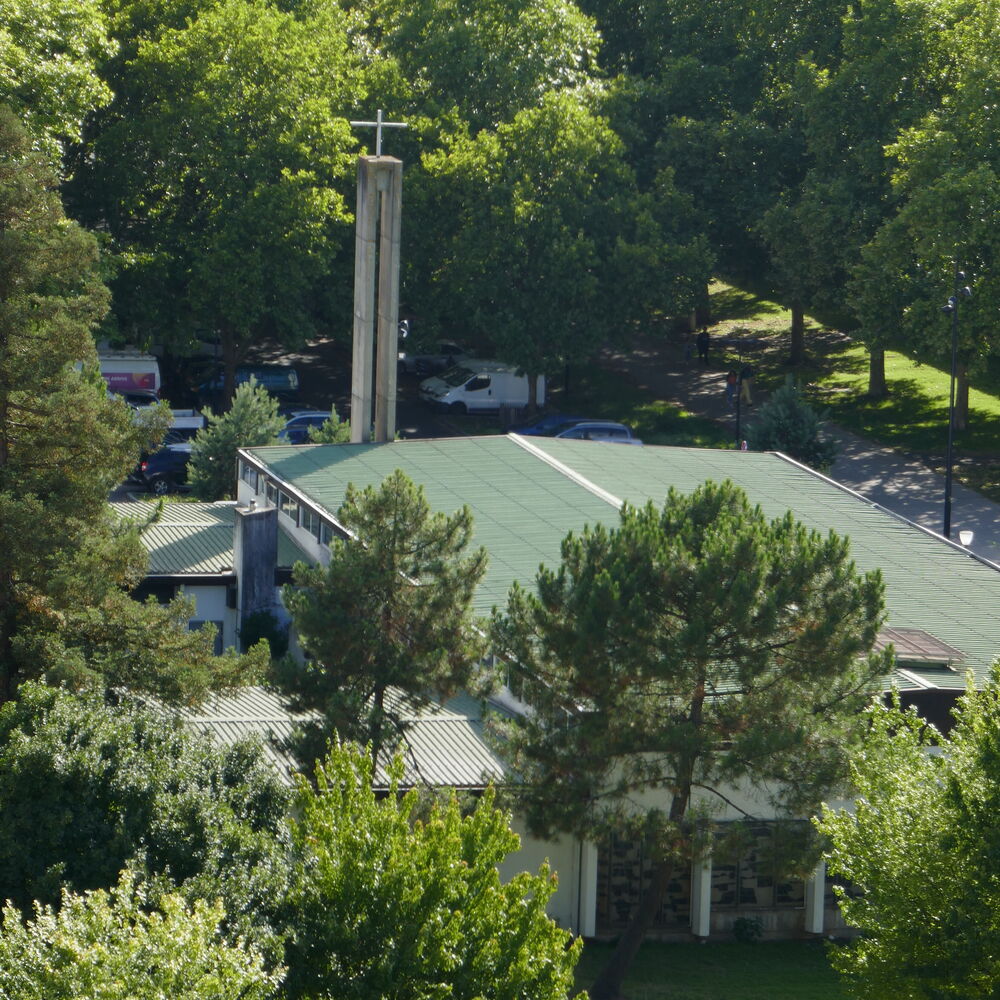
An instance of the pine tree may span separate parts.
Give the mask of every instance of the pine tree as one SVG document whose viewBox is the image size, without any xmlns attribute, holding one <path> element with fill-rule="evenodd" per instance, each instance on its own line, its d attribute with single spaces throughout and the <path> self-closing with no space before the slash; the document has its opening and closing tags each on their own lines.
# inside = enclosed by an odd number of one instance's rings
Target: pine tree
<svg viewBox="0 0 1000 1000">
<path fill-rule="evenodd" d="M 353 536 L 333 543 L 328 567 L 299 565 L 295 566 L 294 585 L 285 588 L 284 597 L 308 661 L 302 666 L 286 663 L 280 672 L 281 683 L 296 696 L 301 705 L 322 710 L 331 729 L 362 744 L 370 744 L 373 759 L 401 736 L 405 728 L 403 716 L 434 693 L 447 694 L 468 684 L 486 647 L 485 635 L 477 627 L 469 607 L 487 565 L 483 548 L 466 555 L 472 532 L 472 517 L 467 507 L 450 516 L 431 512 L 422 490 L 398 470 L 378 486 L 359 490 L 350 485 L 336 518 Z"/>
<path fill-rule="evenodd" d="M 146 557 L 135 529 L 121 523 L 107 505 L 108 493 L 124 479 L 158 428 L 136 424 L 128 407 L 109 396 L 99 375 L 91 329 L 107 309 L 108 295 L 100 279 L 96 239 L 65 218 L 50 166 L 35 152 L 13 114 L 0 107 L 0 704 L 11 698 L 24 677 L 46 677 L 72 683 L 139 684 L 172 696 L 195 694 L 216 682 L 227 682 L 258 661 L 212 658 L 212 634 L 187 633 L 186 618 L 175 608 L 145 610 L 126 593 L 145 575 Z"/>
<path fill-rule="evenodd" d="M 231 497 L 234 493 L 236 484 L 237 452 L 239 448 L 263 446 L 276 443 L 278 432 L 285 426 L 285 419 L 278 414 L 278 401 L 251 377 L 249 381 L 237 387 L 230 407 L 224 414 L 208 414 L 208 426 L 199 431 L 193 444 L 189 470 L 191 488 L 200 500 L 214 501 Z"/>
<path fill-rule="evenodd" d="M 779 451 L 822 472 L 834 462 L 837 451 L 836 443 L 823 435 L 821 418 L 803 398 L 800 388 L 790 379 L 762 405 L 757 419 L 748 429 L 747 438 L 750 449 L 761 451 Z"/>
<path fill-rule="evenodd" d="M 687 497 L 672 490 L 663 507 L 623 508 L 618 529 L 595 528 L 565 539 L 561 567 L 539 570 L 536 595 L 514 586 L 505 615 L 494 616 L 495 648 L 525 672 L 535 712 L 511 729 L 502 746 L 521 778 L 516 790 L 532 830 L 542 836 L 563 830 L 597 841 L 615 832 L 640 836 L 654 864 L 651 883 L 591 997 L 614 998 L 678 865 L 689 864 L 698 842 L 712 827 L 712 813 L 696 805 L 698 798 L 725 803 L 733 787 L 756 790 L 764 807 L 780 816 L 803 816 L 846 772 L 848 747 L 861 722 L 859 713 L 879 676 L 889 670 L 885 657 L 866 657 L 882 620 L 883 586 L 878 572 L 860 578 L 853 567 L 846 539 L 809 532 L 788 515 L 770 522 L 732 483 L 706 484 Z"/>
</svg>

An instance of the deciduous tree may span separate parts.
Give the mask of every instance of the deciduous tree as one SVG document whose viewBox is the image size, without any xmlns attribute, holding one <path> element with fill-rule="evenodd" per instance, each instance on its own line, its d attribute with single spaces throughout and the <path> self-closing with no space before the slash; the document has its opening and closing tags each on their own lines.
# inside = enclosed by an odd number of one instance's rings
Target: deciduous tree
<svg viewBox="0 0 1000 1000">
<path fill-rule="evenodd" d="M 689 312 L 707 282 L 713 257 L 699 232 L 693 205 L 676 190 L 670 170 L 660 174 L 643 190 L 625 161 L 621 142 L 584 92 L 547 93 L 538 107 L 523 111 L 495 131 L 455 137 L 442 150 L 424 157 L 424 165 L 431 177 L 417 194 L 419 214 L 435 232 L 430 240 L 443 248 L 417 283 L 427 292 L 419 307 L 429 322 L 444 328 L 462 328 L 501 358 L 536 376 L 589 356 L 602 342 L 623 338 L 651 315 Z"/>
<path fill-rule="evenodd" d="M 139 341 L 157 340 L 181 352 L 204 332 L 220 337 L 227 400 L 233 391 L 236 367 L 255 343 L 268 336 L 287 345 L 300 344 L 337 314 L 347 322 L 349 297 L 331 294 L 331 269 L 349 232 L 345 191 L 351 187 L 353 137 L 347 119 L 362 90 L 358 61 L 348 42 L 346 16 L 336 4 L 272 4 L 262 0 L 166 5 L 160 21 L 142 2 L 122 4 L 112 25 L 129 55 L 105 66 L 116 100 L 95 123 L 71 193 L 74 212 L 86 223 L 106 230 L 119 268 L 113 280 L 113 318 L 121 335 Z"/>
<path fill-rule="evenodd" d="M 265 971 L 260 955 L 243 943 L 226 943 L 218 932 L 225 913 L 220 903 L 196 902 L 189 908 L 178 895 L 165 895 L 152 910 L 145 894 L 128 874 L 109 892 L 101 890 L 83 894 L 64 893 L 59 911 L 41 905 L 27 922 L 16 908 L 9 906 L 3 911 L 0 938 L 0 978 L 4 1000 L 36 1000 L 59 997 L 63 1000 L 94 1000 L 99 997 L 128 997 L 132 1000 L 156 1000 L 168 996 L 173 1000 L 267 1000 L 274 995 L 282 975 Z"/>
<path fill-rule="evenodd" d="M 289 795 L 259 746 L 247 742 L 220 750 L 164 712 L 127 701 L 110 708 L 97 693 L 80 697 L 31 683 L 24 685 L 20 699 L 0 708 L 0 895 L 28 915 L 34 901 L 58 906 L 61 892 L 111 888 L 126 865 L 151 881 L 150 895 L 177 890 L 187 899 L 224 900 L 228 932 L 252 939 L 274 957 L 279 950 L 275 920 L 277 901 L 285 889 L 284 816 Z"/>
<path fill-rule="evenodd" d="M 827 855 L 830 873 L 847 880 L 856 891 L 841 893 L 840 904 L 846 921 L 863 932 L 858 941 L 830 952 L 832 963 L 846 976 L 852 995 L 882 1000 L 931 1000 L 935 998 L 985 998 L 995 996 L 1000 985 L 1000 966 L 994 942 L 1000 929 L 1000 892 L 996 861 L 1000 848 L 996 817 L 1000 802 L 1000 689 L 996 672 L 982 692 L 969 689 L 958 707 L 955 727 L 946 737 L 912 711 L 902 711 L 898 705 L 873 707 L 866 719 L 870 729 L 863 751 L 852 758 L 851 779 L 856 799 L 852 811 L 826 808 L 818 825 L 833 845 Z"/>
<path fill-rule="evenodd" d="M 444 996 L 458 1000 L 563 1000 L 573 989 L 572 972 L 582 945 L 545 915 L 545 904 L 555 890 L 555 878 L 543 867 L 537 875 L 522 873 L 503 885 L 496 868 L 519 844 L 509 827 L 509 817 L 495 808 L 490 791 L 463 817 L 455 797 L 421 817 L 416 790 L 400 793 L 401 760 L 397 759 L 390 794 L 377 796 L 372 792 L 372 763 L 362 752 L 335 748 L 316 771 L 316 789 L 302 781 L 293 812 L 293 886 L 289 899 L 291 937 L 286 956 L 289 971 L 286 988 L 289 998 L 325 996 L 354 1000 L 382 997 L 405 1000 Z"/>
<path fill-rule="evenodd" d="M 59 166 L 66 143 L 80 141 L 85 116 L 110 101 L 112 92 L 98 74 L 98 66 L 112 54 L 115 45 L 108 37 L 106 20 L 99 0 L 77 0 L 71 4 L 56 0 L 5 0 L 0 21 L 0 104 L 6 104 L 16 113 L 52 166 Z"/>
<path fill-rule="evenodd" d="M 651 884 L 591 995 L 601 1000 L 617 997 L 625 973 L 657 911 L 676 866 L 689 863 L 701 832 L 711 829 L 714 807 L 730 801 L 734 785 L 756 795 L 761 808 L 779 816 L 807 815 L 846 773 L 848 750 L 862 723 L 859 712 L 888 661 L 867 655 L 882 619 L 882 583 L 878 572 L 860 577 L 850 560 L 847 539 L 810 532 L 789 515 L 770 521 L 734 485 L 707 483 L 688 497 L 671 490 L 663 507 L 623 508 L 618 529 L 598 527 L 564 540 L 562 565 L 538 571 L 537 595 L 514 586 L 506 611 L 493 622 L 497 650 L 524 671 L 534 711 L 509 731 L 508 754 L 521 780 L 517 792 L 533 831 L 543 834 L 561 830 L 596 839 L 618 830 L 640 835 L 654 860 Z"/>
<path fill-rule="evenodd" d="M 359 490 L 350 485 L 336 518 L 351 537 L 333 540 L 328 566 L 295 565 L 293 585 L 285 587 L 284 597 L 306 656 L 305 664 L 287 662 L 278 679 L 304 706 L 322 710 L 329 728 L 370 747 L 373 759 L 399 739 L 405 727 L 403 715 L 435 693 L 447 694 L 465 686 L 474 676 L 477 663 L 485 651 L 485 638 L 470 612 L 473 595 L 487 565 L 484 549 L 468 553 L 473 520 L 467 507 L 451 515 L 432 513 L 423 491 L 398 470 L 378 486 Z"/>
</svg>

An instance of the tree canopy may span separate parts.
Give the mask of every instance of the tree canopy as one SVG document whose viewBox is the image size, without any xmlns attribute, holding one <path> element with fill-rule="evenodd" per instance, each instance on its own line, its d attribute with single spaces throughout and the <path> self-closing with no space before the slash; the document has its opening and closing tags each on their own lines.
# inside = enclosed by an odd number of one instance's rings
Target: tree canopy
<svg viewBox="0 0 1000 1000">
<path fill-rule="evenodd" d="M 202 736 L 184 728 L 162 708 L 154 710 L 126 700 L 116 707 L 107 706 L 99 694 L 79 696 L 30 683 L 23 686 L 19 699 L 0 708 L 0 896 L 28 915 L 34 901 L 57 906 L 62 890 L 79 892 L 112 888 L 125 866 L 149 881 L 151 895 L 176 890 L 188 899 L 224 900 L 228 932 L 250 938 L 274 957 L 277 947 L 276 907 L 285 885 L 284 817 L 289 795 L 259 746 L 248 742 L 217 750 Z"/>
<path fill-rule="evenodd" d="M 161 608 L 137 604 L 127 594 L 145 574 L 146 558 L 135 527 L 119 520 L 108 507 L 107 496 L 135 466 L 141 450 L 164 431 L 164 420 L 135 424 L 130 408 L 110 396 L 96 371 L 96 354 L 90 330 L 107 308 L 107 291 L 101 282 L 95 238 L 64 217 L 53 173 L 43 156 L 30 150 L 30 140 L 11 112 L 0 108 L 0 703 L 14 696 L 21 679 L 42 676 L 73 684 L 126 685 L 154 690 L 172 698 L 192 697 L 260 668 L 261 650 L 248 659 L 212 657 L 213 635 L 188 633 L 184 601 Z"/>
<path fill-rule="evenodd" d="M 376 796 L 372 789 L 372 762 L 362 751 L 335 747 L 326 761 L 316 765 L 316 788 L 302 781 L 296 798 L 292 822 L 293 858 L 287 988 L 289 998 L 325 996 L 356 1000 L 378 997 L 407 1000 L 443 995 L 456 1000 L 563 1000 L 573 990 L 573 969 L 582 945 L 545 915 L 545 904 L 555 890 L 555 879 L 544 866 L 535 876 L 525 872 L 502 884 L 496 868 L 519 844 L 506 815 L 494 807 L 492 791 L 479 799 L 471 813 L 463 816 L 455 796 L 422 815 L 415 788 L 403 795 L 399 787 L 403 761 L 397 757 L 390 794 Z"/>
<path fill-rule="evenodd" d="M 221 414 L 208 413 L 206 426 L 198 431 L 192 446 L 189 468 L 189 480 L 193 491 L 203 502 L 231 498 L 236 491 L 237 453 L 240 448 L 262 446 L 276 443 L 278 432 L 285 426 L 286 420 L 278 413 L 279 402 L 251 377 L 249 381 L 237 387 L 229 409 Z"/>
<path fill-rule="evenodd" d="M 36 1000 L 58 997 L 64 1000 L 94 1000 L 99 997 L 127 997 L 131 1000 L 157 1000 L 168 995 L 173 1000 L 266 1000 L 273 997 L 282 975 L 266 971 L 259 954 L 244 943 L 228 943 L 219 935 L 224 913 L 222 904 L 197 901 L 189 907 L 178 895 L 163 896 L 153 910 L 144 891 L 127 874 L 110 891 L 100 890 L 82 894 L 64 892 L 58 912 L 48 906 L 40 906 L 26 923 L 18 910 L 10 905 L 3 910 L 0 938 L 0 979 L 5 1000 Z"/>
<path fill-rule="evenodd" d="M 616 997 L 624 974 L 658 908 L 675 864 L 690 860 L 698 839 L 736 787 L 752 792 L 760 810 L 775 816 L 806 816 L 846 775 L 848 750 L 863 725 L 859 712 L 888 663 L 884 656 L 867 656 L 883 618 L 881 578 L 877 572 L 860 577 L 850 560 L 847 540 L 830 533 L 825 539 L 786 516 L 770 521 L 732 483 L 706 484 L 687 496 L 671 491 L 661 509 L 623 507 L 618 528 L 597 527 L 565 538 L 560 567 L 538 571 L 536 594 L 514 586 L 505 613 L 496 615 L 493 630 L 498 651 L 523 672 L 534 713 L 509 728 L 501 745 L 521 779 L 516 793 L 532 829 L 541 835 L 562 830 L 597 839 L 614 830 L 640 836 L 655 861 L 651 885 L 591 996 Z"/>
<path fill-rule="evenodd" d="M 343 304 L 330 296 L 331 266 L 348 231 L 349 215 L 341 186 L 351 171 L 353 138 L 345 115 L 362 93 L 361 73 L 347 37 L 347 20 L 337 5 L 300 4 L 283 7 L 261 0 L 195 4 L 196 11 L 143 25 L 126 59 L 109 62 L 105 68 L 116 98 L 94 125 L 71 195 L 81 220 L 107 230 L 118 267 L 113 281 L 115 325 L 122 336 L 147 343 L 152 337 L 183 353 L 201 331 L 220 336 L 227 398 L 233 390 L 235 368 L 252 345 L 268 336 L 286 344 L 300 344 L 317 329 L 317 318 Z M 117 30 L 132 32 L 145 6 L 125 3 L 114 24 Z"/>
<path fill-rule="evenodd" d="M 292 617 L 307 661 L 302 665 L 289 661 L 280 669 L 279 682 L 304 706 L 323 711 L 328 730 L 370 746 L 373 758 L 399 740 L 405 728 L 404 716 L 434 693 L 449 694 L 470 683 L 487 643 L 471 612 L 472 597 L 487 565 L 484 549 L 468 552 L 473 520 L 467 507 L 451 515 L 432 512 L 423 491 L 398 470 L 378 486 L 359 490 L 349 485 L 336 519 L 350 537 L 332 540 L 328 566 L 295 565 L 293 583 L 284 588 L 284 602 Z"/>
<path fill-rule="evenodd" d="M 996 861 L 1000 844 L 995 818 L 1000 802 L 1000 679 L 995 671 L 988 686 L 979 692 L 969 688 L 956 711 L 954 728 L 945 736 L 911 710 L 894 705 L 873 707 L 865 719 L 870 729 L 864 748 L 852 761 L 851 778 L 855 801 L 851 810 L 826 808 L 817 826 L 832 844 L 827 856 L 830 874 L 849 882 L 853 891 L 840 893 L 840 904 L 846 921 L 863 932 L 854 944 L 831 952 L 832 963 L 845 975 L 853 996 L 891 999 L 982 998 L 994 996 L 1000 983 L 1000 966 L 994 945 L 1000 924 L 1000 897 Z"/>
</svg>

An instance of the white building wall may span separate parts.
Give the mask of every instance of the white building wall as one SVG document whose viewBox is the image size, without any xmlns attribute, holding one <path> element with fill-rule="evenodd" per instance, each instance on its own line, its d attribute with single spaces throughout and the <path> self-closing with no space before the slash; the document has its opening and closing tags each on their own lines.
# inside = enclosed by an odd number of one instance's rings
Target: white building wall
<svg viewBox="0 0 1000 1000">
<path fill-rule="evenodd" d="M 199 585 L 186 584 L 181 587 L 182 595 L 193 600 L 196 608 L 191 620 L 216 622 L 223 621 L 222 633 L 223 645 L 224 649 L 236 645 L 236 610 L 227 607 L 227 586 Z"/>
<path fill-rule="evenodd" d="M 521 849 L 509 856 L 499 868 L 501 878 L 507 880 L 524 870 L 535 874 L 544 862 L 558 878 L 558 888 L 549 901 L 546 911 L 559 925 L 579 935 L 590 936 L 594 934 L 596 917 L 597 857 L 595 846 L 567 836 L 543 841 L 530 835 L 521 820 L 515 816 L 511 826 L 521 839 Z"/>
</svg>

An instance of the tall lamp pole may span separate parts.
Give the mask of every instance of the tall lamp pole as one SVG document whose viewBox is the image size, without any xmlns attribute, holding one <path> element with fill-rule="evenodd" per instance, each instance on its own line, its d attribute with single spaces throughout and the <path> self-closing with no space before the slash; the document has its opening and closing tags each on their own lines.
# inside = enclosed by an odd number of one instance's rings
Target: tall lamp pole
<svg viewBox="0 0 1000 1000">
<path fill-rule="evenodd" d="M 959 301 L 961 297 L 969 298 L 973 294 L 968 286 L 960 286 L 960 282 L 965 281 L 966 274 L 958 268 L 958 263 L 956 258 L 954 274 L 954 293 L 943 308 L 943 312 L 951 315 L 952 334 L 951 351 L 949 421 L 947 444 L 943 533 L 946 538 L 951 538 L 952 487 L 953 471 L 953 447 L 955 423 L 955 405 L 957 364 L 959 309 Z"/>
</svg>

